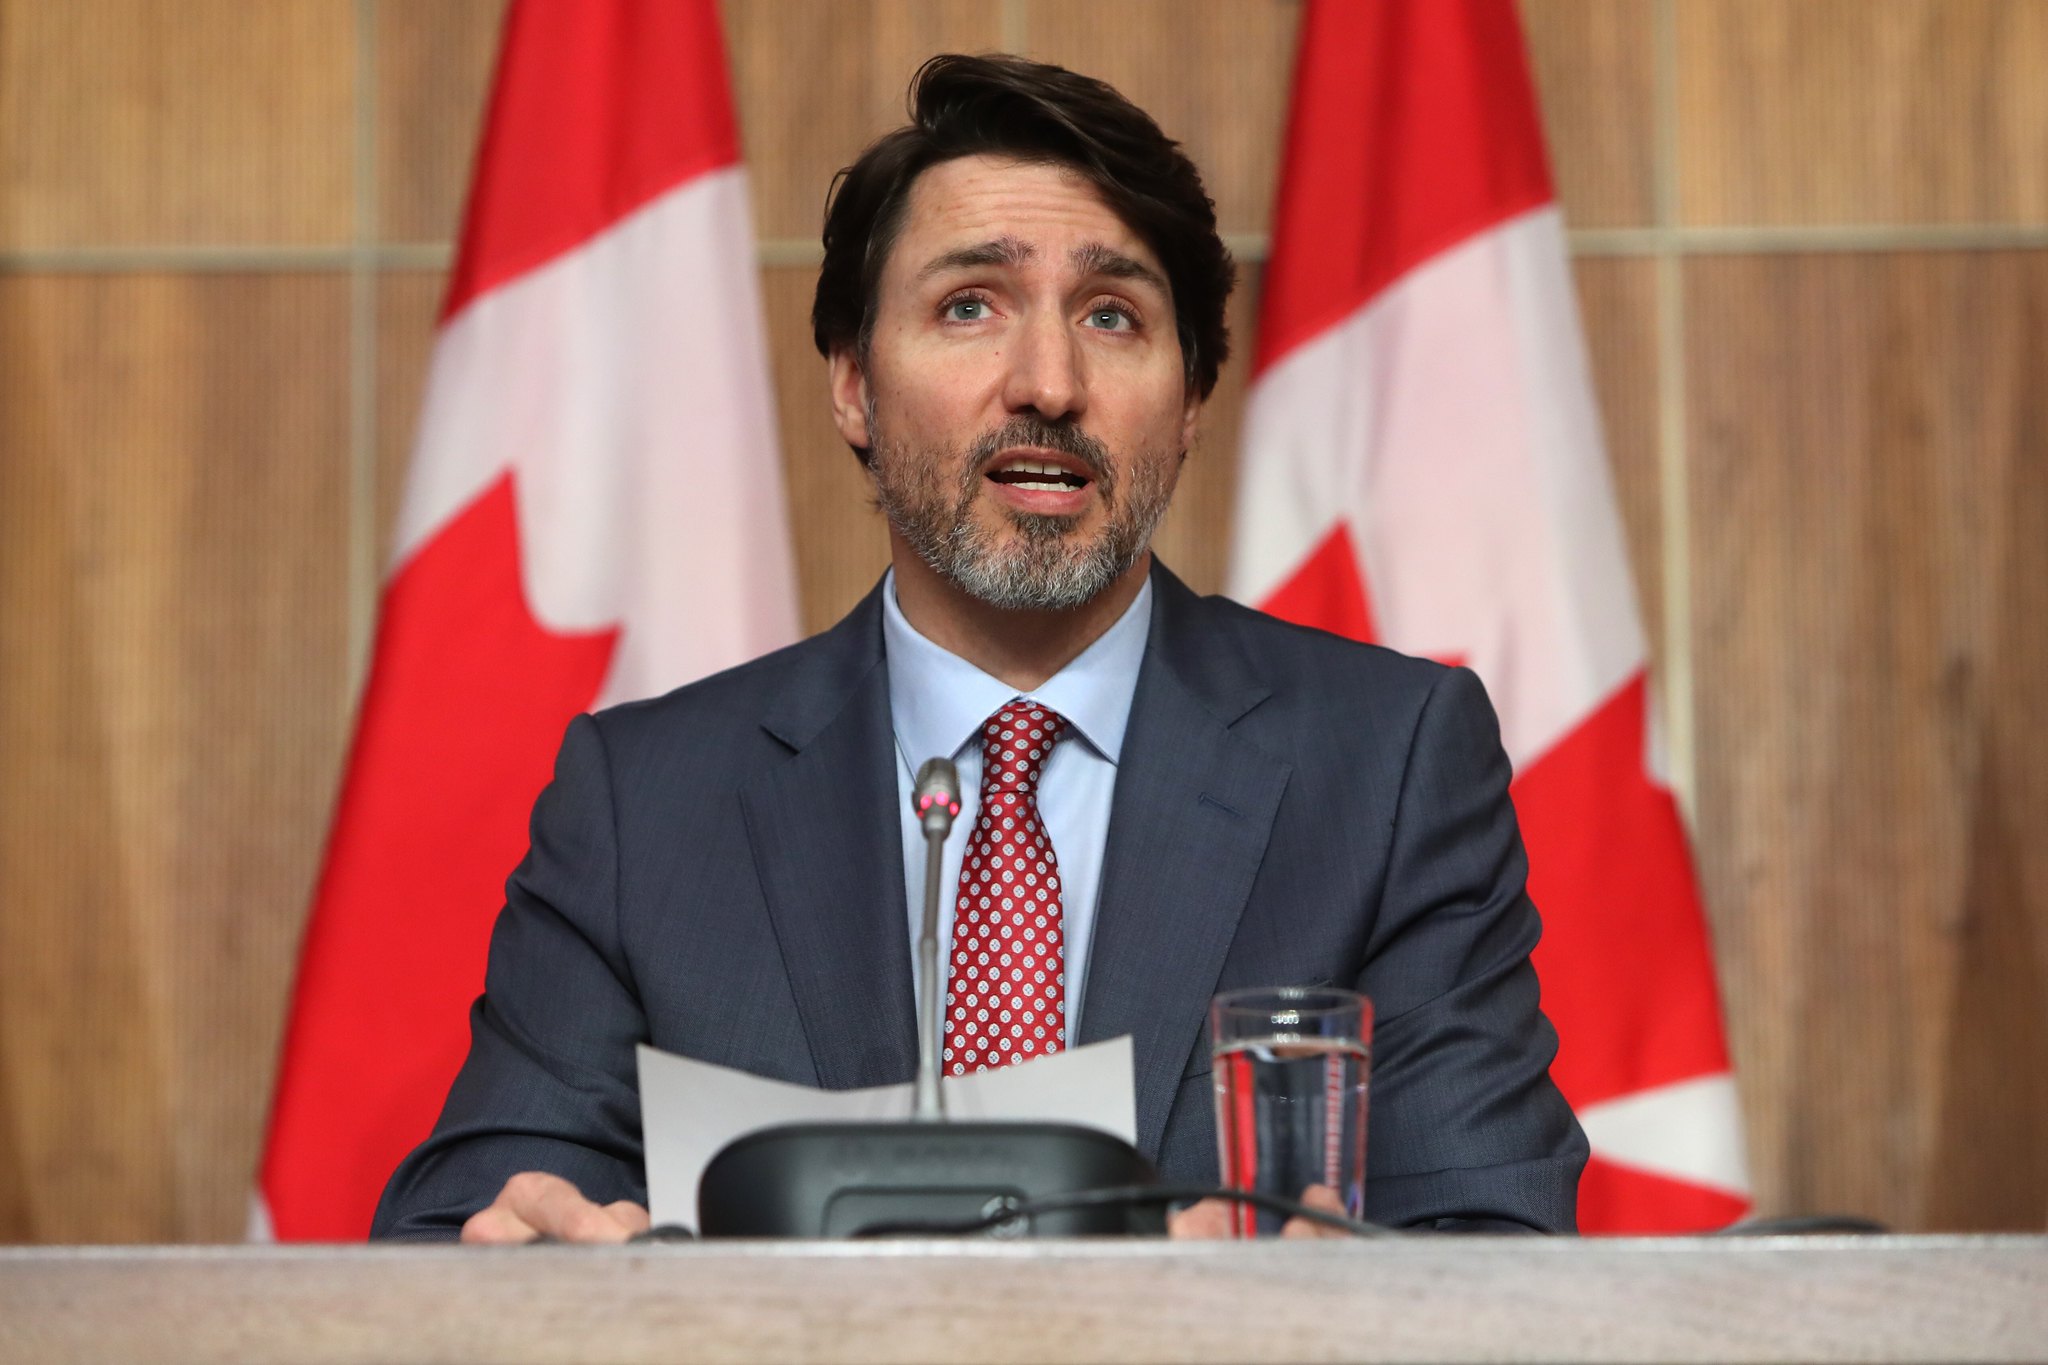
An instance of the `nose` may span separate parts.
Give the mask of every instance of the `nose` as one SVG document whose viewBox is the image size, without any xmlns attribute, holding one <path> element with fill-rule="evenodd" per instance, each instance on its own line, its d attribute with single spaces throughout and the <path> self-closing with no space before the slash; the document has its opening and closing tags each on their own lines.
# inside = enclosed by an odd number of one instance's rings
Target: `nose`
<svg viewBox="0 0 2048 1365">
<path fill-rule="evenodd" d="M 1011 412 L 1034 411 L 1049 422 L 1081 416 L 1086 407 L 1086 385 L 1078 342 L 1057 312 L 1041 312 L 1015 332 L 1004 392 L 1005 403 Z"/>
</svg>

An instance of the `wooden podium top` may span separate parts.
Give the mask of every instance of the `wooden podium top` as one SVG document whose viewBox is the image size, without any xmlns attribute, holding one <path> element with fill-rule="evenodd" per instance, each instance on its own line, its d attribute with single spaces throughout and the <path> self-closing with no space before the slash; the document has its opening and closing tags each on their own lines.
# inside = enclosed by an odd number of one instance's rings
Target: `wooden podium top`
<svg viewBox="0 0 2048 1365">
<path fill-rule="evenodd" d="M 243 1247 L 0 1249 L 0 1358 L 9 1361 L 745 1361 L 1593 1361 L 1971 1361 L 2048 1359 L 2048 1237 L 1583 1240 L 1436 1236 L 1373 1242 L 720 1243 L 608 1248 Z"/>
</svg>

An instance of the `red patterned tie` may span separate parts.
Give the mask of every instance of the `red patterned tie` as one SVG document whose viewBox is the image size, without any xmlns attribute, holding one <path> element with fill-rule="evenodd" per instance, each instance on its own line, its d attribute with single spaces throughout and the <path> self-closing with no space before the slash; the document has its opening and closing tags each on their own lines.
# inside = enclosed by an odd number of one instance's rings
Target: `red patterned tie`
<svg viewBox="0 0 2048 1365">
<path fill-rule="evenodd" d="M 999 710 L 984 726 L 984 759 L 980 809 L 964 855 L 953 927 L 944 1063 L 947 1074 L 986 1070 L 1062 1050 L 1064 1040 L 1062 913 L 1058 864 L 1038 811 L 1037 785 L 1045 760 L 1067 724 L 1061 715 L 1020 699 Z"/>
</svg>

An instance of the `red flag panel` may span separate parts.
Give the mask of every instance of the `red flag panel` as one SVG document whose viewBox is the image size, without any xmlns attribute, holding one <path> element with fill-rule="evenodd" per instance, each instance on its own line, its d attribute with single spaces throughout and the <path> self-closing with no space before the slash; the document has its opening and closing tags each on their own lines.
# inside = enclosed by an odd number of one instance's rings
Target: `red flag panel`
<svg viewBox="0 0 2048 1365">
<path fill-rule="evenodd" d="M 570 717 L 601 702 L 648 695 L 794 638 L 795 610 L 756 289 L 740 156 L 713 0 L 513 0 L 407 500 L 400 566 L 386 585 L 370 677 L 304 945 L 261 1178 L 271 1230 L 283 1238 L 360 1239 L 391 1170 L 428 1131 L 467 1046 L 466 1008 L 482 986 L 490 928 L 525 845 L 527 817 Z M 730 539 L 759 550 L 711 600 L 692 589 L 709 564 L 728 569 Z M 515 281 L 532 283 L 491 313 L 464 310 L 481 296 Z M 718 488 L 724 514 L 708 527 L 699 489 Z M 669 365 L 657 392 L 644 379 Z"/>
<path fill-rule="evenodd" d="M 366 1237 L 377 1196 L 398 1161 L 429 1129 L 467 1046 L 466 1003 L 482 990 L 489 928 L 503 899 L 504 878 L 523 853 L 526 813 L 545 782 L 567 718 L 590 706 L 609 666 L 617 632 L 568 637 L 551 634 L 533 621 L 522 592 L 513 484 L 508 476 L 419 551 L 387 588 L 372 671 L 302 956 L 263 1176 L 274 1231 L 287 1239 L 350 1240 Z"/>
<path fill-rule="evenodd" d="M 660 194 L 706 171 L 738 163 L 740 155 L 716 6 L 700 0 L 518 0 L 507 13 L 500 58 L 443 318 L 452 317 L 475 298 L 573 248 Z"/>
<path fill-rule="evenodd" d="M 1513 0 L 1439 0 L 1429 3 L 1376 2 L 1310 4 L 1303 15 L 1289 124 L 1260 313 L 1253 373 L 1349 315 L 1401 275 L 1473 234 L 1553 199 L 1552 182 Z"/>
<path fill-rule="evenodd" d="M 1544 1009 L 1558 1029 L 1562 1047 L 1551 1073 L 1576 1109 L 1645 1088 L 1728 1070 L 1712 958 L 1682 825 L 1669 792 L 1652 783 L 1641 764 L 1648 706 L 1645 679 L 1639 674 L 1547 754 L 1518 774 L 1511 790 L 1531 860 L 1529 890 L 1538 907 L 1550 908 L 1535 959 L 1542 980 Z"/>
<path fill-rule="evenodd" d="M 1275 614 L 1365 640 L 1474 661 L 1494 698 L 1517 775 L 1511 789 L 1530 857 L 1529 887 L 1546 926 L 1535 960 L 1561 1049 L 1552 1073 L 1592 1135 L 1597 1155 L 1582 1187 L 1581 1226 L 1590 1231 L 1673 1231 L 1725 1224 L 1743 1211 L 1740 1143 L 1711 953 L 1682 823 L 1670 794 L 1647 769 L 1649 710 L 1641 635 L 1574 313 L 1535 99 L 1512 0 L 1314 0 L 1306 7 L 1245 433 L 1234 588 Z M 1476 402 L 1487 420 L 1458 421 Z M 1389 595 L 1376 602 L 1371 564 Z"/>
</svg>

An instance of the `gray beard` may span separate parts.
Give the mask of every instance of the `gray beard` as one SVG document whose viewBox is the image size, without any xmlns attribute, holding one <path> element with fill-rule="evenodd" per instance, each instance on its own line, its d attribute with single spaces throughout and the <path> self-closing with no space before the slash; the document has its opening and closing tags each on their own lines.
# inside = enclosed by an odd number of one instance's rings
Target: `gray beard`
<svg viewBox="0 0 2048 1365">
<path fill-rule="evenodd" d="M 1073 427 L 1021 415 L 978 440 L 961 463 L 964 473 L 957 489 L 944 488 L 937 472 L 952 460 L 934 460 L 877 435 L 871 455 L 876 505 L 907 544 L 937 573 L 974 599 L 1003 610 L 1072 610 L 1089 602 L 1132 568 L 1145 551 L 1170 499 L 1172 466 L 1164 460 L 1135 460 L 1129 488 L 1122 488 L 1116 460 L 1102 444 Z M 973 521 L 972 510 L 986 469 L 1001 449 L 1031 444 L 1085 461 L 1108 515 L 1104 529 L 1090 541 L 1075 541 L 1079 518 L 1005 511 L 1014 535 L 1008 542 Z M 870 401 L 867 430 L 879 433 Z"/>
</svg>

